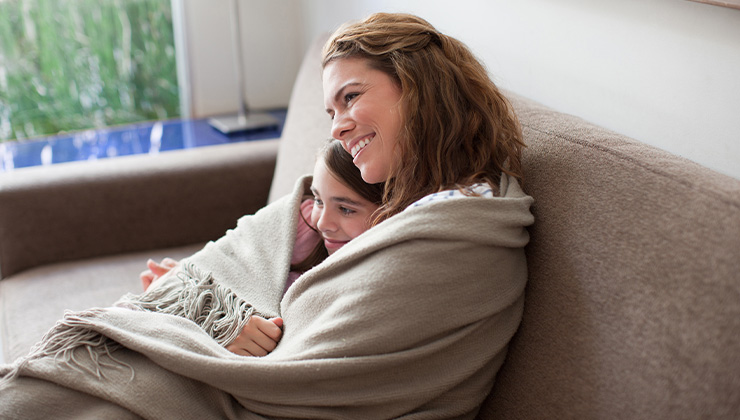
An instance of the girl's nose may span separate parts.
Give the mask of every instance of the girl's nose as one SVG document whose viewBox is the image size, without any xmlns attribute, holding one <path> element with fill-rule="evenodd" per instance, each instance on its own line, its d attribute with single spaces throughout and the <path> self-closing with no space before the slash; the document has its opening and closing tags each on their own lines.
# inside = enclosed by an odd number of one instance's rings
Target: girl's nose
<svg viewBox="0 0 740 420">
<path fill-rule="evenodd" d="M 318 220 L 316 225 L 317 229 L 321 232 L 332 232 L 336 230 L 336 225 L 333 220 L 331 216 L 327 211 L 323 211 L 320 216 Z"/>
</svg>

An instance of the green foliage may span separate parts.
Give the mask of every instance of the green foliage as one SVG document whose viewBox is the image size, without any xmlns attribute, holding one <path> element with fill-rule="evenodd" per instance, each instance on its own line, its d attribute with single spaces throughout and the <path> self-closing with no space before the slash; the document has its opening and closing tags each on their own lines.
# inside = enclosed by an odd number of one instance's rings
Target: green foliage
<svg viewBox="0 0 740 420">
<path fill-rule="evenodd" d="M 171 118 L 180 115 L 170 0 L 0 0 L 0 141 L 115 125 L 147 120 Z"/>
</svg>

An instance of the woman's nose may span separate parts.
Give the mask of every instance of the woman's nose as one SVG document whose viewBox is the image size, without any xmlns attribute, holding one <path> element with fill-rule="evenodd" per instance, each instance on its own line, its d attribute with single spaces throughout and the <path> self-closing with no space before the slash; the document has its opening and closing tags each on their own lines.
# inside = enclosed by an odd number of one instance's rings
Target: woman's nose
<svg viewBox="0 0 740 420">
<path fill-rule="evenodd" d="M 349 118 L 347 114 L 343 113 L 337 113 L 332 121 L 332 127 L 331 134 L 334 139 L 340 140 L 344 140 L 347 135 L 354 127 L 353 121 Z"/>
</svg>

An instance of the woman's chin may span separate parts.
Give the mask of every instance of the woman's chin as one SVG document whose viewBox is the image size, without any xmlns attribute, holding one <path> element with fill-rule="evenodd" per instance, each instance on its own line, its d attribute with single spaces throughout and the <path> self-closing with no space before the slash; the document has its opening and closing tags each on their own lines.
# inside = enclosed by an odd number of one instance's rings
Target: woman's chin
<svg viewBox="0 0 740 420">
<path fill-rule="evenodd" d="M 377 172 L 372 170 L 372 168 L 368 168 L 366 165 L 362 165 L 357 167 L 360 169 L 362 180 L 369 184 L 375 184 L 385 181 L 382 177 L 377 174 Z"/>
</svg>

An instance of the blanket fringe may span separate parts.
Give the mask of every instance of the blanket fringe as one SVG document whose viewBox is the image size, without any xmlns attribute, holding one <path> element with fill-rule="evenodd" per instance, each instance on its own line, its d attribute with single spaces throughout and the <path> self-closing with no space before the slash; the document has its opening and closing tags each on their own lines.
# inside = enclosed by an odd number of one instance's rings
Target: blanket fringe
<svg viewBox="0 0 740 420">
<path fill-rule="evenodd" d="M 228 288 L 214 282 L 211 273 L 204 274 L 191 263 L 185 262 L 177 276 L 181 283 L 174 282 L 150 288 L 147 292 L 141 295 L 126 294 L 116 305 L 129 308 L 169 314 L 182 317 L 193 321 L 222 346 L 227 346 L 238 336 L 254 312 L 254 308 Z"/>
<path fill-rule="evenodd" d="M 45 334 L 41 341 L 34 345 L 27 356 L 19 359 L 15 362 L 13 367 L 0 381 L 0 388 L 19 376 L 21 372 L 31 361 L 47 357 L 53 357 L 55 363 L 63 364 L 81 373 L 87 372 L 100 379 L 106 377 L 102 368 L 107 367 L 113 368 L 126 367 L 131 371 L 131 381 L 134 377 L 134 370 L 130 365 L 114 357 L 113 354 L 121 345 L 92 329 L 88 318 L 92 318 L 103 312 L 99 309 L 94 308 L 89 310 L 77 313 L 65 312 L 63 319 L 57 322 L 54 327 Z M 76 356 L 75 351 L 80 348 L 84 348 L 86 352 Z M 113 363 L 105 361 L 101 356 L 107 356 Z M 80 359 L 80 357 L 89 358 L 90 363 Z"/>
<path fill-rule="evenodd" d="M 191 320 L 202 328 L 216 341 L 222 346 L 227 346 L 236 338 L 255 312 L 253 307 L 228 288 L 215 283 L 211 273 L 203 274 L 193 264 L 186 262 L 177 275 L 180 282 L 172 281 L 150 287 L 148 291 L 140 295 L 128 294 L 122 297 L 114 306 L 135 310 L 157 312 L 178 316 Z M 33 347 L 28 355 L 16 361 L 12 370 L 0 379 L 0 388 L 18 376 L 30 361 L 47 357 L 53 357 L 55 362 L 60 362 L 81 373 L 87 372 L 101 380 L 105 377 L 103 368 L 127 367 L 131 372 L 131 381 L 134 377 L 134 371 L 132 366 L 114 357 L 113 353 L 123 345 L 92 329 L 91 319 L 103 313 L 104 309 L 96 308 L 76 313 L 69 312 Z M 87 352 L 75 353 L 78 348 L 85 348 Z M 104 355 L 112 362 L 105 361 Z M 81 356 L 90 360 L 80 360 Z"/>
</svg>

